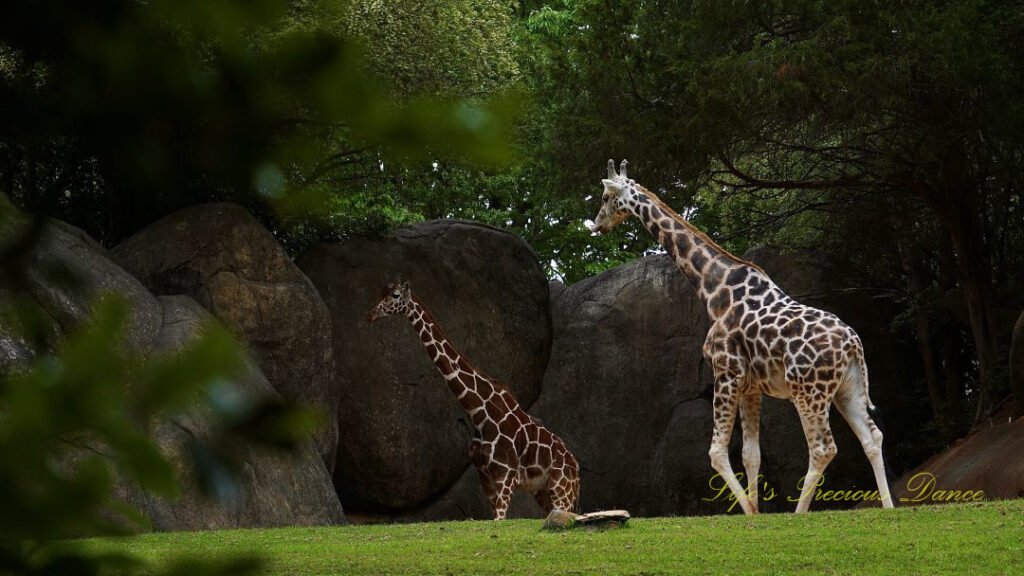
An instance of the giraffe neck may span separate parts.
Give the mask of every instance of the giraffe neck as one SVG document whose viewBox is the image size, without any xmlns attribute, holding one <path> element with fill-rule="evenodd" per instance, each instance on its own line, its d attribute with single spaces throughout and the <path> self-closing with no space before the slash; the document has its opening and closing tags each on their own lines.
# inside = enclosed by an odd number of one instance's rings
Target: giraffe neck
<svg viewBox="0 0 1024 576">
<path fill-rule="evenodd" d="M 480 419 L 475 416 L 484 404 L 497 395 L 505 400 L 504 405 L 498 405 L 511 411 L 518 408 L 518 404 L 511 395 L 495 385 L 492 380 L 475 369 L 469 362 L 451 343 L 426 309 L 414 295 L 406 315 L 436 367 L 461 405 L 470 417 L 475 426 L 479 428 Z"/>
<path fill-rule="evenodd" d="M 627 207 L 643 224 L 665 249 L 702 300 L 712 321 L 724 315 L 734 299 L 733 289 L 747 282 L 752 276 L 767 282 L 766 286 L 775 286 L 759 267 L 736 257 L 718 245 L 663 202 L 653 193 L 631 182 L 630 187 L 634 197 Z M 721 290 L 724 286 L 731 290 Z"/>
</svg>

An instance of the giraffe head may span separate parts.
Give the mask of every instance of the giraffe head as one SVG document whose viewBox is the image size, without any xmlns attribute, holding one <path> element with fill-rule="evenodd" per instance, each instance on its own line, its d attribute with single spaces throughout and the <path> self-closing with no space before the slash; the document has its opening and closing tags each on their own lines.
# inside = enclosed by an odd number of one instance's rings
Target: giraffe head
<svg viewBox="0 0 1024 576">
<path fill-rule="evenodd" d="M 608 164 L 608 178 L 602 180 L 604 188 L 601 207 L 591 228 L 593 232 L 603 234 L 608 232 L 627 218 L 630 214 L 628 207 L 631 200 L 631 188 L 626 173 L 627 160 L 623 160 L 620 166 L 620 170 L 616 172 L 613 160 L 609 159 Z"/>
<path fill-rule="evenodd" d="M 392 282 L 387 284 L 383 290 L 382 298 L 370 313 L 368 319 L 371 324 L 379 318 L 396 314 L 404 314 L 412 307 L 412 301 L 411 292 L 408 281 L 404 282 L 397 278 Z"/>
</svg>

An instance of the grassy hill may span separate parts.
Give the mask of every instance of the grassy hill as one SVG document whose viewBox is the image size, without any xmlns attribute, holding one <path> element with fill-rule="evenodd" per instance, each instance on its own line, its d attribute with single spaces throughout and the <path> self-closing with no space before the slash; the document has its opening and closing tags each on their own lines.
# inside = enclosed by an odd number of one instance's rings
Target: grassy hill
<svg viewBox="0 0 1024 576">
<path fill-rule="evenodd" d="M 736 516 L 632 519 L 625 528 L 598 532 L 544 532 L 538 520 L 484 521 L 419 524 L 247 530 L 151 534 L 123 539 L 83 540 L 82 545 L 106 551 L 129 550 L 160 568 L 183 555 L 208 559 L 249 554 L 263 557 L 265 574 L 313 575 L 330 574 L 760 574 L 1018 574 L 1024 562 L 1024 500 L 977 504 L 812 513 L 807 515 L 775 514 L 752 517 Z"/>
</svg>

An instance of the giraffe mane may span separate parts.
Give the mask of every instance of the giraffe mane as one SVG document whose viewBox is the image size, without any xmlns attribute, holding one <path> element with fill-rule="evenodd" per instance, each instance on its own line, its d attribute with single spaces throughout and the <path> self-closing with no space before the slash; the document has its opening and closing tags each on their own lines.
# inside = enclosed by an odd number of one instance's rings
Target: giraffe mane
<svg viewBox="0 0 1024 576">
<path fill-rule="evenodd" d="M 767 273 L 759 266 L 750 261 L 737 257 L 727 250 L 723 248 L 706 234 L 680 215 L 663 201 L 655 194 L 634 181 L 633 183 L 636 188 L 644 194 L 658 207 L 671 218 L 681 224 L 697 237 L 719 251 L 732 261 L 750 267 L 767 276 Z"/>
<path fill-rule="evenodd" d="M 459 349 L 455 344 L 451 342 L 447 335 L 434 318 L 430 311 L 414 293 L 410 292 L 411 300 L 421 308 L 425 321 L 431 324 L 440 335 L 447 340 L 466 367 L 475 375 L 484 379 L 496 389 L 506 392 L 519 405 L 518 399 L 506 384 L 484 373 L 473 364 Z"/>
</svg>

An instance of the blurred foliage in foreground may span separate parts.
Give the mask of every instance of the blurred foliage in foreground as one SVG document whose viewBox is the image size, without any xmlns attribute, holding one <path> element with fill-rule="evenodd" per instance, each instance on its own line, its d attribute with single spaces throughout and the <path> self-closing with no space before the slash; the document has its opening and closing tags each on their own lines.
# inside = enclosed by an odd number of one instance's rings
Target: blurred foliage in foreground
<svg viewBox="0 0 1024 576">
<path fill-rule="evenodd" d="M 214 412 L 215 432 L 205 440 L 192 439 L 191 467 L 203 493 L 212 498 L 229 499 L 236 493 L 241 466 L 224 447 L 257 441 L 290 450 L 309 437 L 309 417 L 270 398 L 234 403 L 215 402 L 220 384 L 238 377 L 246 362 L 244 353 L 224 327 L 209 325 L 179 350 L 145 356 L 127 343 L 126 328 L 131 310 L 125 299 L 116 294 L 102 295 L 92 306 L 88 320 L 75 327 L 63 326 L 25 289 L 31 281 L 23 264 L 36 245 L 43 223 L 19 217 L 9 205 L 0 201 L 0 450 L 0 499 L 0 572 L 19 574 L 93 574 L 112 569 L 131 574 L 145 567 L 128 554 L 98 554 L 63 546 L 59 541 L 81 535 L 130 533 L 150 526 L 140 511 L 114 498 L 114 486 L 129 483 L 156 497 L 175 498 L 181 480 L 148 433 L 155 419 L 169 418 L 203 401 Z M 241 558 L 214 563 L 185 562 L 166 570 L 171 574 L 231 574 L 257 566 L 255 559 Z M 56 265 L 33 271 L 58 293 L 74 293 L 81 282 L 67 269 Z M 253 437 L 252 428 L 272 432 Z"/>
<path fill-rule="evenodd" d="M 468 94 L 487 90 L 515 65 L 508 55 L 460 70 L 436 84 L 400 57 L 380 58 L 409 89 L 381 84 L 354 38 L 380 29 L 414 42 L 426 31 L 442 35 L 472 33 L 481 47 L 496 40 L 477 25 L 482 21 L 509 19 L 508 11 L 488 3 L 452 3 L 445 9 L 406 6 L 449 22 L 446 28 L 423 27 L 418 16 L 396 21 L 375 2 L 351 13 L 344 2 L 205 0 L 102 0 L 86 3 L 12 1 L 0 15 L 0 190 L 26 211 L 68 220 L 108 246 L 172 209 L 206 200 L 236 200 L 263 216 L 280 235 L 302 236 L 302 227 L 330 226 L 331 209 L 348 208 L 330 196 L 337 182 L 355 177 L 338 173 L 338 168 L 357 167 L 375 176 L 383 169 L 455 154 L 489 166 L 503 162 L 508 154 L 501 138 L 501 111 L 511 104 Z M 29 358 L 4 364 L 0 379 L 0 493 L 0 573 L 88 574 L 113 569 L 130 573 L 143 568 L 128 553 L 95 555 L 53 544 L 57 540 L 87 533 L 126 531 L 146 526 L 138 512 L 111 499 L 111 486 L 121 480 L 137 483 L 152 494 L 173 497 L 178 485 L 169 464 L 145 434 L 146 423 L 204 401 L 220 418 L 218 438 L 192 447 L 193 466 L 205 492 L 215 497 L 230 494 L 235 466 L 224 447 L 243 437 L 288 448 L 309 433 L 309 418 L 274 402 L 242 406 L 217 401 L 218 382 L 232 379 L 245 361 L 242 351 L 222 329 L 211 328 L 172 356 L 143 358 L 124 343 L 128 306 L 113 294 L 94 304 L 91 318 L 61 334 L 24 289 L 25 257 L 39 238 L 42 220 L 24 223 L 0 197 L 0 335 Z M 256 566 L 250 559 L 182 561 L 171 574 L 240 573 Z M 55 286 L 75 286 L 76 279 L 57 269 L 43 271 Z M 481 53 L 468 45 L 448 56 L 469 62 Z"/>
<path fill-rule="evenodd" d="M 344 1 L 159 1 L 104 0 L 89 3 L 15 2 L 5 6 L 0 23 L 0 188 L 25 209 L 59 217 L 79 226 L 108 247 L 168 211 L 196 202 L 218 199 L 236 200 L 280 226 L 302 219 L 308 225 L 326 209 L 345 209 L 324 203 L 344 182 L 385 180 L 382 168 L 458 154 L 489 165 L 507 158 L 500 127 L 506 102 L 467 96 L 486 91 L 510 68 L 509 57 L 489 53 L 485 47 L 493 39 L 476 31 L 481 20 L 509 18 L 507 13 L 494 9 L 466 12 L 474 17 L 451 23 L 448 11 L 409 2 L 409 17 L 395 22 L 395 11 L 376 2 L 350 13 Z M 405 87 L 382 86 L 350 31 L 369 32 L 379 28 L 396 42 L 420 37 L 422 30 L 451 31 L 450 45 L 476 37 L 475 55 L 497 56 L 470 70 L 451 69 L 443 82 L 428 84 L 423 63 L 413 69 L 412 58 L 378 57 Z M 443 28 L 416 27 L 422 16 L 450 23 Z M 410 47 L 434 53 L 434 46 L 421 40 Z M 449 56 L 470 62 L 463 50 Z"/>
</svg>

